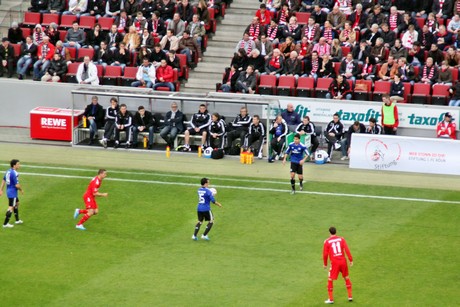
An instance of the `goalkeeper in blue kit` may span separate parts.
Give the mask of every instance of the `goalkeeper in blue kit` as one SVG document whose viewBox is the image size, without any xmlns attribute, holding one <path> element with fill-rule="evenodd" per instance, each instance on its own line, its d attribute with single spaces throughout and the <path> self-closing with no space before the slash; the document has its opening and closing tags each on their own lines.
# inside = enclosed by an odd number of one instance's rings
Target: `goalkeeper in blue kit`
<svg viewBox="0 0 460 307">
<path fill-rule="evenodd" d="M 295 194 L 295 174 L 297 173 L 299 181 L 301 192 L 303 189 L 303 165 L 306 160 L 309 156 L 309 152 L 306 146 L 300 142 L 300 134 L 296 133 L 294 137 L 294 141 L 289 144 L 285 153 L 283 161 L 283 166 L 286 162 L 287 156 L 289 155 L 291 162 L 290 168 L 291 182 L 291 194 Z"/>
</svg>

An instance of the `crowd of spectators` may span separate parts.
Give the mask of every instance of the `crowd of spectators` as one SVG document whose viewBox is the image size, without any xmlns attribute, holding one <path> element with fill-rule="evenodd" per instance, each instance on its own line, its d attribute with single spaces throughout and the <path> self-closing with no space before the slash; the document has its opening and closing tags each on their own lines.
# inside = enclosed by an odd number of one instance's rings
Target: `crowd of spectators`
<svg viewBox="0 0 460 307">
<path fill-rule="evenodd" d="M 440 84 L 451 86 L 451 92 L 455 93 L 460 61 L 460 34 L 460 1 L 440 0 L 391 1 L 387 0 L 364 1 L 338 0 L 263 0 L 250 23 L 245 29 L 242 40 L 235 46 L 235 53 L 221 83 L 217 85 L 217 90 L 228 92 L 257 93 L 257 79 L 262 75 L 305 77 L 310 77 L 315 79 L 328 77 L 336 79 L 330 85 L 328 98 L 341 99 L 351 99 L 355 84 L 365 80 L 373 82 L 380 80 L 393 82 L 390 95 L 397 100 L 403 100 L 404 93 L 400 83 L 423 83 L 431 85 Z M 257 76 L 247 81 L 250 74 Z"/>
</svg>

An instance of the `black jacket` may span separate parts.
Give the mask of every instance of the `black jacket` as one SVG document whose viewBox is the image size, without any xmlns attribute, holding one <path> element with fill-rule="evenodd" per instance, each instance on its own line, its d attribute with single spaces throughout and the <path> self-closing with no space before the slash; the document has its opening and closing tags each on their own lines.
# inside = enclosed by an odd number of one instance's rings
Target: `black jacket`
<svg viewBox="0 0 460 307">
<path fill-rule="evenodd" d="M 209 113 L 206 111 L 207 112 L 203 113 L 198 112 L 193 115 L 191 123 L 191 127 L 194 128 L 204 129 L 208 127 L 210 125 L 211 121 L 211 119 Z"/>
<path fill-rule="evenodd" d="M 230 81 L 231 91 L 235 91 L 236 90 L 235 88 L 236 82 L 238 79 L 240 72 L 237 70 L 235 71 L 230 80 L 228 80 L 230 75 L 230 70 L 231 69 L 227 68 L 224 76 L 222 82 L 222 84 L 224 84 Z"/>
<path fill-rule="evenodd" d="M 103 127 L 104 121 L 104 115 L 105 115 L 103 107 L 99 104 L 97 104 L 94 113 L 93 110 L 93 105 L 92 103 L 88 105 L 87 105 L 84 112 L 84 116 L 88 117 L 93 116 L 95 119 L 96 124 L 98 128 L 99 128 Z"/>
<path fill-rule="evenodd" d="M 22 57 L 28 55 L 32 57 L 33 58 L 35 58 L 37 54 L 37 45 L 33 44 L 29 47 L 24 43 L 25 44 L 21 44 L 21 52 L 20 57 Z"/>
<path fill-rule="evenodd" d="M 56 72 L 56 75 L 62 78 L 62 77 L 67 71 L 67 65 L 65 59 L 61 59 L 57 61 L 55 61 L 54 59 L 50 61 L 50 65 L 47 70 L 47 71 L 52 77 Z"/>
<path fill-rule="evenodd" d="M 120 112 L 118 112 L 116 119 L 116 125 L 122 125 L 126 128 L 128 128 L 132 127 L 133 123 L 133 118 L 130 112 L 128 111 L 126 111 L 124 115 Z"/>
<path fill-rule="evenodd" d="M 166 114 L 164 121 L 164 125 L 166 126 L 177 127 L 179 133 L 183 132 L 185 130 L 184 127 L 184 122 L 185 118 L 184 114 L 180 111 L 179 110 L 175 112 L 175 116 L 172 120 L 172 111 L 168 111 Z"/>
<path fill-rule="evenodd" d="M 325 132 L 326 136 L 328 133 L 334 133 L 337 140 L 341 139 L 344 133 L 343 130 L 343 125 L 340 121 L 340 120 L 336 123 L 333 121 L 329 122 L 326 128 Z"/>
<path fill-rule="evenodd" d="M 133 125 L 136 127 L 144 126 L 147 129 L 154 125 L 154 119 L 151 112 L 150 112 L 146 110 L 144 114 L 144 117 L 141 117 L 141 115 L 138 111 L 134 116 L 133 121 Z"/>
</svg>

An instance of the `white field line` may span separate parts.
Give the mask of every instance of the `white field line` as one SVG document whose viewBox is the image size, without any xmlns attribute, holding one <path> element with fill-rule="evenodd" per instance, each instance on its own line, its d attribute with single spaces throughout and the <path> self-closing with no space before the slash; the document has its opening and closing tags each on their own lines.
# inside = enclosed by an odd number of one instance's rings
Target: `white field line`
<svg viewBox="0 0 460 307">
<path fill-rule="evenodd" d="M 385 196 L 339 193 L 325 192 L 311 191 L 298 191 L 299 194 L 319 195 L 323 196 L 346 197 L 362 198 L 386 200 L 412 201 L 416 202 L 437 203 L 460 204 L 460 201 L 437 200 L 433 199 L 412 198 Z M 198 187 L 198 185 L 194 183 L 170 182 L 151 180 L 127 179 L 120 178 L 106 178 L 103 180 L 116 181 L 151 184 L 168 185 L 187 186 Z M 275 192 L 284 193 L 290 193 L 289 189 L 260 188 L 252 187 L 234 186 L 220 185 L 212 185 L 217 188 L 257 191 Z M 83 179 L 90 179 L 93 177 L 84 176 L 38 173 L 34 173 L 20 172 L 21 175 L 39 176 L 48 177 Z"/>
</svg>

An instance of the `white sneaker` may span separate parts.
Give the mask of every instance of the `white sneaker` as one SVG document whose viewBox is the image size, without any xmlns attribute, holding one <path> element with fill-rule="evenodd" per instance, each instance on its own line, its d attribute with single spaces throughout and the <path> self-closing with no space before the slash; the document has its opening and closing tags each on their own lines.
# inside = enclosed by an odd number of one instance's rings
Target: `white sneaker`
<svg viewBox="0 0 460 307">
<path fill-rule="evenodd" d="M 258 159 L 263 159 L 263 155 L 261 152 L 258 156 Z"/>
<path fill-rule="evenodd" d="M 81 223 L 80 225 L 76 225 L 76 229 L 82 230 L 86 230 L 86 229 Z"/>
<path fill-rule="evenodd" d="M 208 240 L 209 241 L 210 240 L 208 236 L 206 235 L 207 236 L 203 235 L 202 234 L 201 239 Z"/>
<path fill-rule="evenodd" d="M 349 302 L 352 302 L 353 300 L 352 296 L 351 298 L 350 296 L 348 299 Z"/>
<path fill-rule="evenodd" d="M 11 224 L 6 224 L 2 226 L 4 227 L 2 228 L 12 228 L 15 226 Z"/>
<path fill-rule="evenodd" d="M 198 241 L 197 240 L 199 239 L 194 235 L 192 235 L 192 240 Z"/>
<path fill-rule="evenodd" d="M 329 163 L 331 162 L 331 159 L 329 158 L 327 158 L 326 162 Z"/>
<path fill-rule="evenodd" d="M 328 299 L 323 303 L 328 304 L 334 304 L 334 301 L 332 301 L 329 299 Z"/>
<path fill-rule="evenodd" d="M 347 157 L 349 156 L 344 156 L 340 159 L 343 161 L 350 159 Z"/>
<path fill-rule="evenodd" d="M 280 157 L 278 156 L 280 155 L 276 155 L 275 158 L 276 161 L 278 161 Z"/>
<path fill-rule="evenodd" d="M 107 140 L 105 139 L 101 139 L 103 140 L 99 140 L 99 142 L 103 147 L 104 148 L 106 149 L 107 147 Z"/>
<path fill-rule="evenodd" d="M 14 223 L 16 224 L 23 224 L 23 221 L 21 220 L 19 220 Z"/>
</svg>

